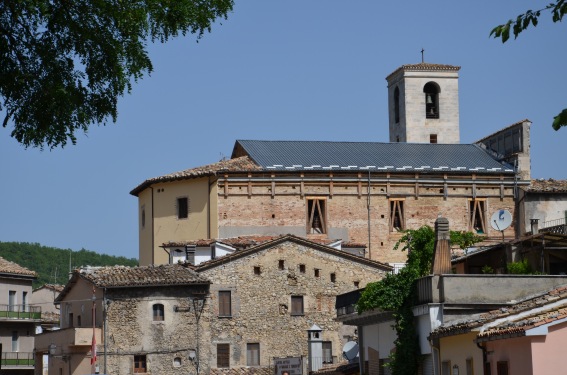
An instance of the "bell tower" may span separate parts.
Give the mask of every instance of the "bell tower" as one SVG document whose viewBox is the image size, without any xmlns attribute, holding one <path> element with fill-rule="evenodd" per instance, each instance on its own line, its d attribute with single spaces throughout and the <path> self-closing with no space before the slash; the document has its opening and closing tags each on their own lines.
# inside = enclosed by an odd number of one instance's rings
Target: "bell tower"
<svg viewBox="0 0 567 375">
<path fill-rule="evenodd" d="M 388 86 L 389 137 L 391 142 L 426 143 L 460 143 L 459 124 L 458 74 L 460 67 L 449 65 L 422 63 L 417 64 L 403 65 L 397 69 L 386 78 Z"/>
</svg>

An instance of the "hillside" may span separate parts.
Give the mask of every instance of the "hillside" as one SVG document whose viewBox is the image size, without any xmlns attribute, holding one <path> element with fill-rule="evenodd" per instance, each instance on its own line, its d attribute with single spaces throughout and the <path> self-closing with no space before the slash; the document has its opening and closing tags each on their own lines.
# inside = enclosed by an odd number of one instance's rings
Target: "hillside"
<svg viewBox="0 0 567 375">
<path fill-rule="evenodd" d="M 96 253 L 96 252 L 83 249 L 79 251 L 73 251 L 69 249 L 62 249 L 43 246 L 37 243 L 4 242 L 0 242 L 0 256 L 7 260 L 14 262 L 38 273 L 38 278 L 34 283 L 34 288 L 47 283 L 66 284 L 68 277 L 70 266 L 70 255 L 71 257 L 71 268 L 75 269 L 81 266 L 106 266 L 119 265 L 134 266 L 138 265 L 137 259 L 131 259 Z"/>
</svg>

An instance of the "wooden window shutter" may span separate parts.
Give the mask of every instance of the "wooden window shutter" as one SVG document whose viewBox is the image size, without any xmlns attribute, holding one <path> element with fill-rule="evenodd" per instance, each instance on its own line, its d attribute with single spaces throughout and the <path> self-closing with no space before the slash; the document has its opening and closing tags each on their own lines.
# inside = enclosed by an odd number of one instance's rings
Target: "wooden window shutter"
<svg viewBox="0 0 567 375">
<path fill-rule="evenodd" d="M 230 365 L 229 356 L 230 348 L 229 344 L 217 344 L 217 368 L 228 368 Z"/>
<path fill-rule="evenodd" d="M 231 291 L 219 291 L 219 316 L 232 316 L 231 307 Z"/>
</svg>

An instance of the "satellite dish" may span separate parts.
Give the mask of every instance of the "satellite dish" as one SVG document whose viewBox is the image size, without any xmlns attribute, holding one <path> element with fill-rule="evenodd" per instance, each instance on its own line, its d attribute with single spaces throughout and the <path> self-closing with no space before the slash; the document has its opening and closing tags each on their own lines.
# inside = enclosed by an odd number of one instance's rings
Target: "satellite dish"
<svg viewBox="0 0 567 375">
<path fill-rule="evenodd" d="M 511 225 L 512 221 L 512 217 L 511 213 L 507 210 L 503 209 L 501 209 L 497 211 L 491 216 L 491 222 L 490 222 L 493 229 L 500 231 L 504 231 L 506 229 Z"/>
<path fill-rule="evenodd" d="M 343 357 L 349 361 L 350 362 L 354 360 L 354 359 L 358 357 L 359 348 L 357 343 L 354 341 L 349 341 L 344 345 L 343 350 Z"/>
</svg>

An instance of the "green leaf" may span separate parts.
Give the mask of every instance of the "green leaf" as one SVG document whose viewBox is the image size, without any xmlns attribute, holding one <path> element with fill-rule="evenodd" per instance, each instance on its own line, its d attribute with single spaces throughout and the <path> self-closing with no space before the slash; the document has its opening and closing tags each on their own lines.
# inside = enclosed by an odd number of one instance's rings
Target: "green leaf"
<svg viewBox="0 0 567 375">
<path fill-rule="evenodd" d="M 553 129 L 557 131 L 558 130 L 562 127 L 567 126 L 567 108 L 563 109 L 561 113 L 554 117 L 554 120 L 552 124 Z"/>
</svg>

